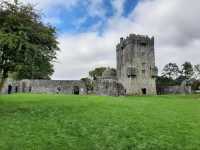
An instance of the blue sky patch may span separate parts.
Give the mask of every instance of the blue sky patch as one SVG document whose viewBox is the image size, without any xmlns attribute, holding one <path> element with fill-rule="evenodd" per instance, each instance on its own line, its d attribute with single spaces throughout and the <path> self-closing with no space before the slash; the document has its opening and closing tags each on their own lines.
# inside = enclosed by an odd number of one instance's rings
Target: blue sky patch
<svg viewBox="0 0 200 150">
<path fill-rule="evenodd" d="M 69 9 L 67 9 L 63 6 L 58 5 L 53 7 L 54 8 L 49 9 L 44 17 L 45 22 L 48 22 L 54 26 L 58 29 L 58 34 L 66 33 L 70 33 L 74 34 L 83 32 L 87 32 L 93 30 L 95 30 L 101 34 L 103 32 L 103 28 L 105 27 L 107 22 L 109 18 L 115 16 L 115 11 L 112 5 L 112 1 L 110 0 L 102 0 L 102 6 L 98 6 L 102 9 L 94 11 L 103 11 L 102 15 L 91 15 L 93 13 L 88 11 L 90 11 L 88 7 L 89 7 L 87 1 L 81 1 L 76 5 L 73 7 Z M 121 17 L 126 17 L 133 11 L 139 0 L 125 0 L 125 2 L 123 8 L 123 13 Z"/>
</svg>

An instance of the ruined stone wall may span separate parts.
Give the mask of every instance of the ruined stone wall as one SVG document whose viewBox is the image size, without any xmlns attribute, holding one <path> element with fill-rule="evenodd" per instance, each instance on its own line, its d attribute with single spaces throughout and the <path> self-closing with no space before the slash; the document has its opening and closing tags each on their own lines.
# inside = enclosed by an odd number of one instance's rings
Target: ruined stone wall
<svg viewBox="0 0 200 150">
<path fill-rule="evenodd" d="M 117 81 L 118 80 L 108 79 L 97 79 L 95 85 L 94 92 L 96 95 L 111 96 L 118 96 L 125 95 L 125 90 L 122 84 Z"/>
<path fill-rule="evenodd" d="M 35 93 L 57 93 L 58 91 L 58 86 L 60 89 L 59 93 L 68 94 L 74 94 L 74 90 L 78 88 L 79 90 L 79 94 L 85 94 L 87 93 L 86 88 L 84 82 L 77 80 L 56 80 L 22 80 L 20 81 L 14 81 L 6 82 L 3 89 L 2 93 L 7 93 L 8 89 L 8 85 L 11 84 L 12 86 L 12 93 L 15 93 L 16 85 L 18 88 L 18 93 L 30 93 L 28 92 Z"/>
<path fill-rule="evenodd" d="M 9 93 L 8 92 L 8 86 L 11 85 L 12 85 L 12 89 L 11 93 L 15 93 L 17 91 L 17 92 L 20 91 L 19 87 L 20 83 L 21 82 L 10 79 L 7 79 L 4 83 L 2 90 L 1 89 L 0 93 L 5 94 Z M 17 86 L 17 89 L 16 88 Z"/>
<path fill-rule="evenodd" d="M 127 95 L 141 95 L 145 93 L 148 95 L 155 95 L 156 93 L 155 77 L 157 74 L 157 69 L 155 66 L 154 42 L 154 37 L 150 38 L 146 36 L 131 34 L 125 39 L 121 38 L 116 50 L 117 56 L 117 77 L 119 81 L 120 82 L 121 82 L 126 90 Z"/>
<path fill-rule="evenodd" d="M 171 86 L 162 86 L 158 85 L 157 88 L 157 92 L 159 95 L 168 94 L 191 94 L 192 92 L 191 86 L 186 86 L 184 87 L 179 85 Z"/>
<path fill-rule="evenodd" d="M 74 94 L 74 88 L 77 87 L 79 88 L 79 94 L 86 94 L 86 89 L 85 85 L 82 81 L 76 80 L 78 81 L 74 80 L 70 81 L 71 80 L 64 80 L 66 81 L 60 80 L 33 80 L 31 81 L 32 91 L 34 93 L 55 93 L 57 92 L 57 88 L 60 87 L 60 93 L 67 94 Z"/>
</svg>

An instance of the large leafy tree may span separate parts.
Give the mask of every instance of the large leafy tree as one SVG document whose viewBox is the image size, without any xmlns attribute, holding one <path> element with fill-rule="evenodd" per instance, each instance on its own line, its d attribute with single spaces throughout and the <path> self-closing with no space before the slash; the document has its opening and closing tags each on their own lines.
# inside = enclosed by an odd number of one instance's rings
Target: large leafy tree
<svg viewBox="0 0 200 150">
<path fill-rule="evenodd" d="M 96 81 L 97 77 L 101 77 L 103 74 L 103 72 L 108 68 L 104 67 L 98 67 L 93 70 L 89 71 L 89 75 L 94 81 L 95 79 Z M 110 68 L 112 71 L 116 73 L 116 69 L 114 68 Z"/>
<path fill-rule="evenodd" d="M 80 79 L 84 82 L 84 83 L 86 87 L 87 91 L 88 94 L 88 91 L 93 91 L 94 85 L 93 79 L 92 81 L 91 79 L 87 77 L 85 78 Z"/>
<path fill-rule="evenodd" d="M 99 68 L 95 68 L 94 70 L 89 71 L 90 78 L 91 76 L 93 80 L 96 80 L 97 77 L 101 77 L 103 73 L 106 69 L 106 67 L 97 67 Z"/>
<path fill-rule="evenodd" d="M 194 70 L 195 78 L 199 80 L 200 80 L 200 64 L 198 64 L 194 66 Z"/>
<path fill-rule="evenodd" d="M 171 86 L 179 84 L 177 83 L 175 79 L 174 81 L 174 79 L 163 76 L 158 76 L 156 79 L 156 84 L 160 86 Z"/>
<path fill-rule="evenodd" d="M 58 42 L 56 40 L 56 29 L 49 25 L 46 25 L 41 21 L 40 14 L 34 9 L 32 5 L 26 5 L 19 3 L 15 0 L 15 3 L 10 3 L 6 1 L 1 1 L 0 4 L 0 67 L 1 85 L 8 76 L 8 74 L 14 72 L 17 74 L 17 78 L 48 78 L 53 72 L 53 68 L 52 61 L 56 58 L 56 54 L 57 50 L 59 50 L 58 46 Z"/>
<path fill-rule="evenodd" d="M 194 72 L 193 65 L 189 62 L 184 62 L 186 63 L 182 64 L 182 70 L 181 71 L 182 75 L 185 79 L 189 79 L 193 76 Z"/>
<path fill-rule="evenodd" d="M 176 79 L 179 75 L 180 71 L 178 65 L 175 63 L 169 63 L 165 65 L 162 72 L 162 76 L 163 76 L 170 79 Z"/>
</svg>

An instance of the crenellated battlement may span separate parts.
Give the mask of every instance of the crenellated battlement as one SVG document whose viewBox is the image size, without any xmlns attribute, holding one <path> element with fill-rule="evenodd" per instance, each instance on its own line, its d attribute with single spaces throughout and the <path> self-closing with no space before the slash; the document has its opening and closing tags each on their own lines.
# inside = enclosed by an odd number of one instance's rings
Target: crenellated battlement
<svg viewBox="0 0 200 150">
<path fill-rule="evenodd" d="M 120 41 L 117 45 L 117 50 L 122 49 L 127 46 L 127 45 L 132 44 L 143 46 L 154 47 L 154 37 L 151 37 L 143 35 L 130 34 L 130 35 L 125 38 L 121 37 L 123 38 L 120 38 Z"/>
</svg>

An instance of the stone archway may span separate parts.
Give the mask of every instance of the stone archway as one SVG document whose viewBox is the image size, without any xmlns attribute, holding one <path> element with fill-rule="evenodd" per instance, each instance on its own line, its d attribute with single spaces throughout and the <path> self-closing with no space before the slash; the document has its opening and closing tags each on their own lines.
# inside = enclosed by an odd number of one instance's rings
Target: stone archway
<svg viewBox="0 0 200 150">
<path fill-rule="evenodd" d="M 79 95 L 80 91 L 80 90 L 79 86 L 74 86 L 73 89 L 73 94 L 78 95 Z"/>
</svg>

